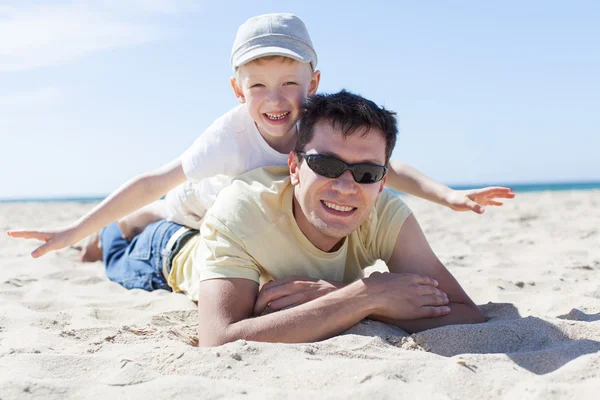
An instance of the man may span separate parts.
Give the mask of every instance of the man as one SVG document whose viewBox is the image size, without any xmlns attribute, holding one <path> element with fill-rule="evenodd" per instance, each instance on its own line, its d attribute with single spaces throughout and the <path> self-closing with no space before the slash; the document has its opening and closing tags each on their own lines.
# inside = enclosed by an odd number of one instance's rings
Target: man
<svg viewBox="0 0 600 400">
<path fill-rule="evenodd" d="M 221 192 L 215 204 L 207 214 L 198 237 L 191 239 L 175 256 L 169 282 L 174 289 L 185 291 L 198 299 L 200 346 L 213 346 L 240 339 L 281 342 L 305 342 L 321 340 L 336 335 L 368 317 L 394 324 L 410 332 L 450 324 L 483 322 L 485 317 L 431 250 L 415 218 L 399 198 L 384 188 L 386 167 L 395 144 L 397 131 L 394 114 L 361 97 L 343 91 L 332 95 L 317 95 L 308 103 L 300 125 L 298 142 L 288 161 L 289 169 L 269 168 L 252 171 Z M 377 273 L 362 279 L 362 270 L 379 259 L 386 262 L 390 273 Z"/>
<path fill-rule="evenodd" d="M 222 191 L 204 218 L 200 233 L 164 220 L 153 223 L 129 243 L 115 223 L 100 232 L 101 247 L 93 259 L 103 258 L 108 278 L 128 288 L 167 289 L 185 293 L 199 304 L 199 345 L 212 346 L 240 339 L 283 342 L 305 342 L 325 339 L 343 331 L 367 317 L 394 324 L 410 332 L 448 324 L 483 322 L 484 316 L 433 253 L 415 219 L 406 205 L 384 186 L 388 163 L 396 141 L 397 129 L 394 114 L 359 96 L 344 91 L 331 95 L 316 95 L 307 104 L 300 124 L 298 141 L 288 160 L 289 167 L 272 167 L 255 170 L 243 175 Z M 386 262 L 390 273 L 376 273 L 364 279 L 361 271 L 378 260 Z"/>
</svg>

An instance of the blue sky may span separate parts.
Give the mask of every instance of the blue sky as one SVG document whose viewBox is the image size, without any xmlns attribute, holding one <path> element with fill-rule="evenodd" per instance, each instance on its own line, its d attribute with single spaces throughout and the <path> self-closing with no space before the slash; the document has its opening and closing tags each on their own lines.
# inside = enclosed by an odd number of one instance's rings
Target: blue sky
<svg viewBox="0 0 600 400">
<path fill-rule="evenodd" d="M 180 155 L 213 120 L 237 104 L 229 86 L 229 55 L 237 27 L 249 17 L 270 12 L 294 12 L 305 21 L 317 50 L 322 78 L 320 90 L 329 93 L 344 88 L 361 94 L 399 113 L 400 136 L 393 158 L 409 163 L 435 179 L 451 184 L 586 180 L 600 180 L 600 111 L 600 3 L 593 1 L 426 1 L 375 1 L 362 2 L 312 1 L 189 1 L 179 0 L 1 1 L 0 8 L 0 198 L 107 194 L 134 175 L 157 167 Z"/>
</svg>

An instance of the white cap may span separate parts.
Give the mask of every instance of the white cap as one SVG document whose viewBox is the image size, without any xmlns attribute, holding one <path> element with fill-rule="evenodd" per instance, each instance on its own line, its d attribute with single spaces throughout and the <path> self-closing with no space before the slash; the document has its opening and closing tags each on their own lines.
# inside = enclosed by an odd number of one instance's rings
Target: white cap
<svg viewBox="0 0 600 400">
<path fill-rule="evenodd" d="M 231 55 L 231 66 L 234 71 L 240 66 L 260 57 L 271 56 L 282 56 L 291 58 L 304 63 L 310 63 L 314 71 L 317 64 L 317 56 L 305 25 L 300 18 L 292 14 L 283 13 L 261 15 L 251 18 L 241 25 L 237 32 Z"/>
</svg>

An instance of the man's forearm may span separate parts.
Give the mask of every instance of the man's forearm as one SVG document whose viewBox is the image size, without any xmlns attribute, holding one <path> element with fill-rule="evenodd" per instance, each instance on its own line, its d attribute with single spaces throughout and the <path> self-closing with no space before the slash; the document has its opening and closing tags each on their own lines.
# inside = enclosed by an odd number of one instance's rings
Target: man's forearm
<svg viewBox="0 0 600 400">
<path fill-rule="evenodd" d="M 425 199 L 442 205 L 447 206 L 446 198 L 451 189 L 447 186 L 436 181 L 428 177 L 409 165 L 395 161 L 389 163 L 393 173 L 388 173 L 386 184 L 389 188 Z"/>
<path fill-rule="evenodd" d="M 311 342 L 325 339 L 340 333 L 356 324 L 373 312 L 372 303 L 361 286 L 362 282 L 358 281 L 352 284 L 309 302 L 292 308 L 253 318 L 245 319 L 227 326 L 219 338 L 215 338 L 215 343 L 208 343 L 204 345 L 218 345 L 241 339 L 265 342 L 279 342 L 288 343 Z"/>
<path fill-rule="evenodd" d="M 450 303 L 448 305 L 452 311 L 448 314 L 441 317 L 417 319 L 413 320 L 395 320 L 374 315 L 370 315 L 369 318 L 397 326 L 410 333 L 418 332 L 447 325 L 480 323 L 485 322 L 485 316 L 481 310 L 475 305 L 470 305 L 459 303 Z"/>
</svg>

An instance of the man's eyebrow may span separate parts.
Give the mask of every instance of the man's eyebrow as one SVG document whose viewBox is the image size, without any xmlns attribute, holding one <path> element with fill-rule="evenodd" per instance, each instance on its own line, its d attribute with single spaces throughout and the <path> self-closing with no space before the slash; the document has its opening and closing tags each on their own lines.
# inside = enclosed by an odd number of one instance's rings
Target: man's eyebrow
<svg viewBox="0 0 600 400">
<path fill-rule="evenodd" d="M 341 160 L 349 164 L 350 164 L 339 155 L 333 151 L 325 151 L 321 152 L 317 153 L 320 154 L 336 158 Z M 362 160 L 358 162 L 350 163 L 353 164 L 362 164 L 366 163 L 371 164 L 382 165 L 380 161 L 373 159 L 365 159 L 367 160 Z"/>
</svg>

